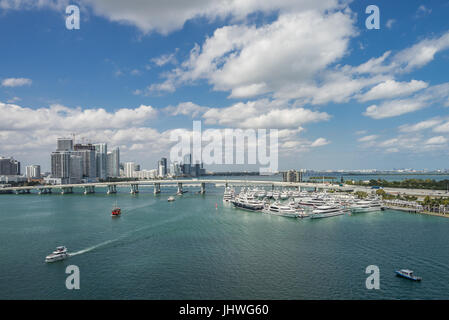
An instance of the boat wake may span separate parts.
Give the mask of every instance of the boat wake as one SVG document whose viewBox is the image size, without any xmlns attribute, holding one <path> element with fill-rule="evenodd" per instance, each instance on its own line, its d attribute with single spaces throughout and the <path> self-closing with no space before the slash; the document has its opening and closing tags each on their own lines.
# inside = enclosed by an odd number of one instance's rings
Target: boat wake
<svg viewBox="0 0 449 320">
<path fill-rule="evenodd" d="M 82 250 L 80 250 L 76 252 L 70 253 L 69 256 L 76 256 L 81 254 L 86 253 L 91 251 L 109 244 L 117 241 L 120 240 L 121 236 L 120 238 L 109 240 L 93 246 L 86 248 Z"/>
<path fill-rule="evenodd" d="M 171 224 L 184 218 L 185 215 L 180 215 L 158 222 L 154 223 L 151 225 L 144 226 L 127 232 L 119 237 L 118 238 L 105 241 L 98 244 L 69 254 L 70 257 L 80 255 L 97 249 L 119 241 L 125 239 L 131 235 L 137 232 L 167 224 Z M 126 241 L 132 243 L 132 242 L 148 238 L 148 235 L 144 235 L 146 236 L 135 239 Z M 149 235 L 152 236 L 154 235 Z"/>
</svg>

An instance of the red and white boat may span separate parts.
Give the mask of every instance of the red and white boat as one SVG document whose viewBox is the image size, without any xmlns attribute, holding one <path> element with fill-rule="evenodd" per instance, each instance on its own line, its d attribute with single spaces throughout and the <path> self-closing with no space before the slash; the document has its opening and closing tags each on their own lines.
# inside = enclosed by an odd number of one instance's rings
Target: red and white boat
<svg viewBox="0 0 449 320">
<path fill-rule="evenodd" d="M 117 203 L 114 208 L 112 210 L 112 214 L 110 214 L 114 217 L 115 216 L 120 216 L 121 214 L 121 208 L 117 207 Z"/>
</svg>

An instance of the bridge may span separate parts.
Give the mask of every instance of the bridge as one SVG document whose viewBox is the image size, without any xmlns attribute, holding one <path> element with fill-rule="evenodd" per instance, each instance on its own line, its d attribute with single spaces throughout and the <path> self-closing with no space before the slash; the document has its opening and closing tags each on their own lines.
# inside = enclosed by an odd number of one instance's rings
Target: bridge
<svg viewBox="0 0 449 320">
<path fill-rule="evenodd" d="M 294 188 L 299 190 L 302 188 L 317 190 L 335 190 L 345 192 L 352 192 L 361 191 L 369 193 L 377 191 L 368 186 L 338 185 L 318 183 L 300 182 L 287 182 L 263 180 L 203 179 L 168 179 L 166 180 L 146 180 L 130 181 L 108 182 L 101 182 L 77 184 L 51 185 L 46 185 L 28 186 L 0 188 L 0 194 L 5 193 L 27 194 L 31 193 L 48 194 L 56 192 L 62 194 L 74 193 L 74 189 L 82 189 L 84 194 L 90 194 L 99 189 L 104 190 L 108 194 L 116 193 L 118 187 L 129 187 L 131 195 L 139 193 L 139 187 L 154 187 L 154 194 L 161 193 L 161 186 L 177 187 L 177 194 L 183 194 L 183 187 L 200 187 L 200 193 L 204 194 L 206 191 L 206 184 L 213 184 L 218 187 L 258 186 L 271 189 L 280 188 Z M 431 196 L 449 196 L 447 191 L 419 189 L 389 188 L 384 188 L 385 192 L 392 194 L 412 195 L 420 197 Z"/>
</svg>

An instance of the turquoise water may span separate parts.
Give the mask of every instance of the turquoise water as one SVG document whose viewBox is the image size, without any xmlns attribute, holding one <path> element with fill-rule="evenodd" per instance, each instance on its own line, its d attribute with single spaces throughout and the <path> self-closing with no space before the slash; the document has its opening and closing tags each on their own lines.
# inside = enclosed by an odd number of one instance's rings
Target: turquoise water
<svg viewBox="0 0 449 320">
<path fill-rule="evenodd" d="M 192 188 L 173 203 L 167 202 L 167 197 L 175 192 L 175 188 L 163 188 L 163 194 L 154 196 L 151 188 L 141 188 L 140 194 L 133 196 L 125 188 L 115 195 L 107 195 L 102 191 L 89 195 L 82 195 L 80 190 L 68 195 L 22 195 L 0 194 L 0 299 L 449 299 L 449 219 L 389 211 L 315 220 L 296 220 L 237 210 L 222 203 L 222 190 L 208 185 L 206 195 L 195 194 L 199 189 Z M 65 286 L 65 267 L 72 264 L 80 268 L 81 290 L 67 290 Z M 373 264 L 380 267 L 380 290 L 366 290 L 365 285 L 365 267 Z M 58 245 L 65 245 L 75 255 L 64 261 L 48 264 L 43 259 Z M 411 268 L 424 279 L 420 284 L 395 277 L 394 270 L 400 268 Z M 116 200 L 124 212 L 120 218 L 112 218 L 109 211 Z"/>
</svg>

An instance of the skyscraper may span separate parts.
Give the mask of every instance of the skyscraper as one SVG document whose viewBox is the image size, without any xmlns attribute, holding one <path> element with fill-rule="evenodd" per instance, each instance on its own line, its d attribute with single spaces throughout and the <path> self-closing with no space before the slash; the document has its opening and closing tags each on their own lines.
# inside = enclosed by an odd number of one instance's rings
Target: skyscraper
<svg viewBox="0 0 449 320">
<path fill-rule="evenodd" d="M 95 147 L 91 144 L 75 144 L 74 149 L 75 150 L 73 153 L 82 157 L 83 159 L 83 176 L 84 178 L 95 179 L 97 174 L 96 165 L 96 156 Z"/>
<path fill-rule="evenodd" d="M 66 151 L 56 151 L 51 154 L 51 173 L 52 177 L 57 178 L 61 178 L 62 183 L 66 183 L 70 176 L 70 152 Z"/>
<path fill-rule="evenodd" d="M 119 177 L 120 175 L 120 151 L 118 147 L 115 148 L 111 150 L 113 151 L 107 153 L 107 164 L 108 176 L 111 177 Z"/>
<path fill-rule="evenodd" d="M 98 143 L 100 144 L 94 144 L 95 149 L 97 173 L 97 177 L 101 179 L 106 179 L 108 171 L 107 170 L 107 144 L 103 143 Z"/>
</svg>

